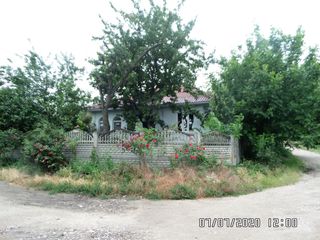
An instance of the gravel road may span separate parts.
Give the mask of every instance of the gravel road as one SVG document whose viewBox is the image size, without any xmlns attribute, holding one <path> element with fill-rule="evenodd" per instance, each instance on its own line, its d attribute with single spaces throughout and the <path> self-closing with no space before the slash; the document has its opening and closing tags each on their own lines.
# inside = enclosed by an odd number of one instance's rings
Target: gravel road
<svg viewBox="0 0 320 240">
<path fill-rule="evenodd" d="M 48 193 L 20 187 L 0 182 L 0 240 L 23 239 L 49 239 L 74 240 L 91 239 L 130 240 L 141 239 L 160 240 L 172 239 L 176 240 L 203 239 L 226 239 L 239 240 L 247 239 L 316 240 L 320 239 L 320 155 L 302 150 L 295 150 L 294 154 L 304 160 L 309 170 L 297 184 L 267 190 L 237 197 L 180 201 L 167 201 L 131 200 L 121 199 L 103 200 L 68 194 L 49 195 Z M 258 228 L 214 227 L 199 228 L 199 218 L 259 218 L 262 225 Z M 268 218 L 297 218 L 298 224 L 297 228 L 275 227 L 267 227 Z"/>
</svg>

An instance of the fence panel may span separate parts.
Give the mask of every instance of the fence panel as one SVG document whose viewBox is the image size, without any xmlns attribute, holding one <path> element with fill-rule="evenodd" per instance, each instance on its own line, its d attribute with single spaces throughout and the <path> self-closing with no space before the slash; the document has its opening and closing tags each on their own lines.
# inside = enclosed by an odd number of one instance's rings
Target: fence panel
<svg viewBox="0 0 320 240">
<path fill-rule="evenodd" d="M 204 145 L 216 145 L 221 146 L 230 145 L 231 143 L 231 136 L 226 135 L 216 132 L 209 132 L 211 133 L 206 133 L 202 135 L 201 139 L 201 143 Z"/>
<path fill-rule="evenodd" d="M 195 134 L 189 134 L 174 130 L 166 130 L 158 132 L 159 139 L 160 137 L 161 144 L 170 145 L 182 145 L 186 143 L 196 143 L 196 139 L 194 135 Z"/>
<path fill-rule="evenodd" d="M 93 143 L 93 136 L 81 130 L 74 130 L 67 133 L 67 137 L 73 140 L 77 141 L 78 144 L 88 144 Z"/>
<path fill-rule="evenodd" d="M 155 147 L 155 153 L 152 158 L 153 165 L 157 165 L 158 161 L 160 166 L 169 165 L 170 159 L 175 154 L 175 149 L 185 144 L 200 144 L 205 147 L 205 153 L 207 156 L 214 155 L 219 159 L 236 165 L 239 161 L 239 151 L 237 151 L 238 141 L 230 136 L 215 132 L 213 132 L 202 134 L 198 132 L 190 133 L 185 133 L 174 130 L 165 130 L 157 133 L 160 141 L 159 146 Z M 122 130 L 114 130 L 103 136 L 97 137 L 97 134 L 93 134 L 93 136 L 80 130 L 75 130 L 68 133 L 67 136 L 71 139 L 77 141 L 76 152 L 75 156 L 81 159 L 90 159 L 91 152 L 95 149 L 99 157 L 104 157 L 108 156 L 117 161 L 137 162 L 139 159 L 137 155 L 129 151 L 125 150 L 122 146 L 122 144 L 130 140 L 132 136 L 139 133 L 120 129 Z M 67 157 L 71 156 L 70 148 L 66 153 Z"/>
<path fill-rule="evenodd" d="M 108 133 L 108 134 L 101 136 L 99 136 L 98 140 L 98 144 L 121 144 L 129 140 L 132 135 L 135 134 L 134 132 L 126 130 L 120 129 L 122 130 L 113 130 Z"/>
</svg>

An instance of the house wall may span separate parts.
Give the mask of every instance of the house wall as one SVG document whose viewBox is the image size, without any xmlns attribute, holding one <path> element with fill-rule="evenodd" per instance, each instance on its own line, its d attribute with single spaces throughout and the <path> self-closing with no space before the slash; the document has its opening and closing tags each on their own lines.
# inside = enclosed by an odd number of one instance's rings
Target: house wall
<svg viewBox="0 0 320 240">
<path fill-rule="evenodd" d="M 162 107 L 159 111 L 159 116 L 162 121 L 169 127 L 177 127 L 178 123 L 178 112 L 174 112 L 168 107 Z M 110 129 L 113 130 L 113 120 L 117 115 L 121 115 L 122 111 L 119 109 L 112 109 L 114 110 L 109 110 L 109 117 Z M 100 111 L 98 112 L 92 112 L 93 118 L 93 122 L 96 126 L 98 130 L 99 128 L 99 122 L 102 117 L 102 112 Z M 198 118 L 194 117 L 194 121 L 193 126 L 194 129 L 201 129 L 201 122 Z M 193 107 L 200 112 L 203 113 L 205 112 L 205 106 L 203 105 L 197 105 Z M 122 128 L 125 129 L 127 128 L 127 124 L 123 117 L 121 117 L 122 121 Z M 160 125 L 156 124 L 156 128 L 161 129 Z"/>
<path fill-rule="evenodd" d="M 122 112 L 123 111 L 115 109 L 117 110 L 109 110 L 109 118 L 110 130 L 113 130 L 113 121 L 115 117 L 121 115 Z M 100 120 L 102 117 L 102 112 L 100 111 L 98 112 L 92 112 L 93 119 L 92 120 L 98 130 L 100 126 Z M 127 128 L 127 124 L 123 117 L 121 117 L 122 121 L 121 125 L 123 129 L 125 129 Z"/>
</svg>

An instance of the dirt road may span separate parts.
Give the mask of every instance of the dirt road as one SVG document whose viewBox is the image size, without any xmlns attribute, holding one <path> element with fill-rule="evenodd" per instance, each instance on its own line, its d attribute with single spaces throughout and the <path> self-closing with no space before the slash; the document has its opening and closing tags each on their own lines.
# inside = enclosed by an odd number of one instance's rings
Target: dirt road
<svg viewBox="0 0 320 240">
<path fill-rule="evenodd" d="M 230 239 L 234 240 L 253 239 L 315 240 L 320 238 L 320 155 L 301 150 L 295 150 L 294 154 L 305 160 L 310 170 L 299 183 L 289 186 L 281 187 L 238 197 L 229 197 L 217 199 L 211 199 L 180 201 L 152 201 L 144 200 L 128 201 L 124 199 L 108 200 L 101 200 L 66 194 L 49 195 L 48 193 L 26 189 L 0 182 L 0 239 L 70 239 L 74 240 L 83 239 L 152 239 L 157 240 L 173 239 L 178 240 L 199 239 Z M 259 218 L 262 226 L 255 228 L 217 227 L 218 226 L 199 228 L 199 218 L 231 218 Z M 268 227 L 268 218 L 297 218 L 298 224 L 296 228 L 281 227 L 279 221 L 279 227 Z"/>
</svg>

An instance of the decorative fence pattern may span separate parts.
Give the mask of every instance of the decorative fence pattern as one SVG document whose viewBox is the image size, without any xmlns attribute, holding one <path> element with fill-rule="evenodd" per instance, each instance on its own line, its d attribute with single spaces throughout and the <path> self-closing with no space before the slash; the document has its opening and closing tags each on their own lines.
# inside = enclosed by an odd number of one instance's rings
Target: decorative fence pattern
<svg viewBox="0 0 320 240">
<path fill-rule="evenodd" d="M 234 165 L 239 163 L 239 145 L 237 140 L 230 136 L 215 132 L 212 132 L 204 134 L 197 132 L 189 133 L 185 133 L 173 130 L 166 130 L 158 132 L 158 137 L 160 140 L 159 146 L 155 147 L 155 153 L 150 161 L 151 165 L 162 166 L 168 166 L 170 163 L 170 159 L 175 152 L 175 149 L 187 143 L 199 144 L 205 147 L 205 154 L 208 156 L 213 154 L 220 160 Z M 77 142 L 76 149 L 66 149 L 65 153 L 68 158 L 76 157 L 80 159 L 88 160 L 94 150 L 99 157 L 111 157 L 114 161 L 119 162 L 123 161 L 130 162 L 138 162 L 139 160 L 137 155 L 123 148 L 122 144 L 129 140 L 133 134 L 139 134 L 139 133 L 126 130 L 114 130 L 103 136 L 98 136 L 96 132 L 91 135 L 80 130 L 75 130 L 68 133 L 67 137 Z"/>
</svg>

